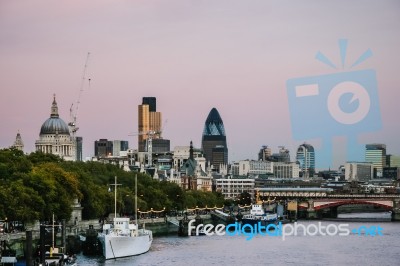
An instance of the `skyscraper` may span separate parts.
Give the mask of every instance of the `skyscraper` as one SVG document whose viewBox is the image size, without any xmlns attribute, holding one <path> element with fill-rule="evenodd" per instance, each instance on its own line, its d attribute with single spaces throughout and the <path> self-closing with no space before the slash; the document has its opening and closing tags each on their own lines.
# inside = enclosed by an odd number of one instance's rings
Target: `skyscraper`
<svg viewBox="0 0 400 266">
<path fill-rule="evenodd" d="M 372 163 L 374 167 L 374 178 L 381 177 L 382 177 L 383 173 L 383 167 L 386 167 L 386 145 L 384 144 L 367 144 L 366 146 L 365 157 L 365 161 L 368 162 Z"/>
<path fill-rule="evenodd" d="M 224 126 L 221 118 L 219 113 L 216 108 L 212 108 L 205 122 L 202 138 L 202 148 L 206 161 L 211 163 L 215 169 L 219 170 L 220 164 L 228 164 L 228 151 Z"/>
<path fill-rule="evenodd" d="M 161 113 L 156 111 L 156 97 L 143 97 L 142 104 L 138 106 L 138 133 L 139 131 L 138 140 L 138 149 L 140 153 L 146 151 L 146 141 L 148 137 L 148 133 L 152 131 L 153 133 L 151 137 L 157 139 L 161 137 L 162 119 Z"/>
<path fill-rule="evenodd" d="M 296 161 L 300 164 L 300 168 L 302 173 L 302 177 L 313 177 L 313 176 L 315 172 L 315 154 L 313 146 L 309 144 L 304 143 L 299 146 L 296 153 Z"/>
</svg>

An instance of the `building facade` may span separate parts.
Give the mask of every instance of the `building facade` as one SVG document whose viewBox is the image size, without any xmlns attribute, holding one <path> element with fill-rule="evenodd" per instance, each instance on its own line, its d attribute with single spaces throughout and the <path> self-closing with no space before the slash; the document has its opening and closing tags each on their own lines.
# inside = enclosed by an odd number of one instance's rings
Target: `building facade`
<svg viewBox="0 0 400 266">
<path fill-rule="evenodd" d="M 373 172 L 374 167 L 373 164 L 366 162 L 347 162 L 345 165 L 345 180 L 350 181 L 368 181 L 372 179 L 374 171 Z"/>
<path fill-rule="evenodd" d="M 386 167 L 386 145 L 384 144 L 368 144 L 366 145 L 365 156 L 365 161 L 368 162 L 372 163 L 374 167 L 374 178 L 381 178 L 383 175 L 383 168 Z"/>
<path fill-rule="evenodd" d="M 222 178 L 220 179 L 215 179 L 213 180 L 216 191 L 221 192 L 224 196 L 225 199 L 238 199 L 238 198 L 243 192 L 247 192 L 251 195 L 255 194 L 254 193 L 254 188 L 255 180 L 250 178 L 249 179 L 235 178 Z"/>
<path fill-rule="evenodd" d="M 76 161 L 76 141 L 71 137 L 69 129 L 66 123 L 59 117 L 58 108 L 55 95 L 54 95 L 52 104 L 50 117 L 42 124 L 39 135 L 39 139 L 35 143 L 36 151 L 40 151 L 46 153 L 50 153 L 59 156 L 65 160 L 70 161 Z"/>
<path fill-rule="evenodd" d="M 273 169 L 274 177 L 279 178 L 299 178 L 300 176 L 300 169 L 299 164 L 292 162 L 293 163 L 278 162 L 274 162 L 273 165 Z"/>
<path fill-rule="evenodd" d="M 298 164 L 299 162 L 301 173 L 301 177 L 305 178 L 312 177 L 314 176 L 315 172 L 315 154 L 313 146 L 309 144 L 304 143 L 298 147 L 296 154 L 296 160 Z"/>
<path fill-rule="evenodd" d="M 162 114 L 156 111 L 156 97 L 143 97 L 142 104 L 138 106 L 138 149 L 140 153 L 146 151 L 146 146 L 147 142 L 145 141 L 149 138 L 149 134 L 151 134 L 152 139 L 156 139 L 161 138 L 162 122 Z"/>
<path fill-rule="evenodd" d="M 265 161 L 245 160 L 241 160 L 243 161 L 239 161 L 239 176 L 255 175 L 266 174 L 272 174 L 273 172 L 273 162 Z"/>
</svg>

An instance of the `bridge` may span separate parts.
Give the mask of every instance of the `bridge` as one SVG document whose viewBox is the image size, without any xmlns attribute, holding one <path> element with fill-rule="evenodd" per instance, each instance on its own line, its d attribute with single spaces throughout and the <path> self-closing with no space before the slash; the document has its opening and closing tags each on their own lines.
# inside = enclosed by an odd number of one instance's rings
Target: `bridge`
<svg viewBox="0 0 400 266">
<path fill-rule="evenodd" d="M 328 188 L 259 188 L 257 190 L 262 200 L 266 198 L 270 199 L 273 198 L 279 200 L 283 200 L 295 202 L 297 206 L 297 211 L 305 211 L 307 218 L 320 218 L 323 213 L 327 213 L 332 217 L 337 217 L 337 208 L 344 205 L 365 204 L 377 206 L 392 212 L 392 220 L 400 220 L 400 194 L 356 194 L 344 193 L 340 194 L 334 193 L 332 189 Z"/>
</svg>

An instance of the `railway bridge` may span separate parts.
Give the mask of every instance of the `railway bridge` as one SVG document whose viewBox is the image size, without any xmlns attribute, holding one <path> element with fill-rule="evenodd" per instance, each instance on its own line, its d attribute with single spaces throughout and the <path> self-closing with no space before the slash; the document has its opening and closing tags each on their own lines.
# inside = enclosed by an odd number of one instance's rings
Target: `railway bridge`
<svg viewBox="0 0 400 266">
<path fill-rule="evenodd" d="M 279 200 L 285 200 L 294 203 L 297 208 L 297 212 L 301 211 L 306 212 L 306 218 L 321 218 L 324 213 L 333 218 L 337 217 L 337 207 L 345 205 L 355 205 L 360 204 L 377 206 L 392 212 L 392 221 L 400 221 L 400 194 L 370 194 L 366 193 L 362 194 L 355 194 L 345 193 L 341 194 L 333 193 L 333 190 L 328 188 L 258 188 L 257 190 L 262 200 L 263 199 L 269 199 L 273 198 Z"/>
</svg>

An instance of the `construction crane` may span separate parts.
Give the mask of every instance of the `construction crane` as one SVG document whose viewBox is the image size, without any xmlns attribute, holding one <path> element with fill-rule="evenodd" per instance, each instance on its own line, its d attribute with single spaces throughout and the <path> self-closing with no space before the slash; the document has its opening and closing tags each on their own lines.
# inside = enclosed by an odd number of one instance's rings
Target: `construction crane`
<svg viewBox="0 0 400 266">
<path fill-rule="evenodd" d="M 76 126 L 76 122 L 80 103 L 81 96 L 83 91 L 84 91 L 84 85 L 86 78 L 86 72 L 90 54 L 88 51 L 83 71 L 82 78 L 80 86 L 78 98 L 76 103 L 75 110 L 73 108 L 74 104 L 71 104 L 70 111 L 70 121 L 68 124 L 73 139 L 75 139 L 75 135 L 79 128 Z M 88 81 L 88 85 L 90 88 L 90 83 L 91 79 L 89 77 Z"/>
</svg>

